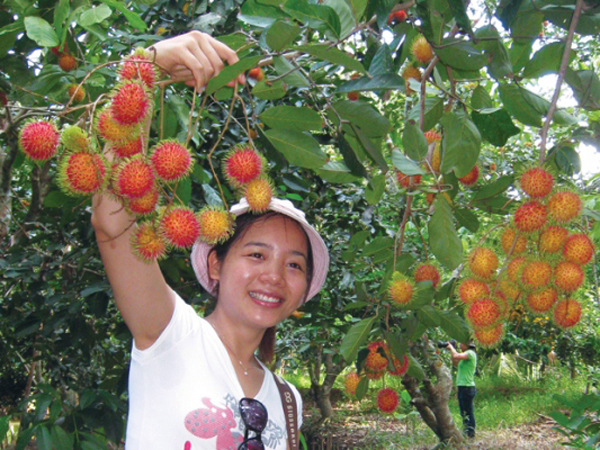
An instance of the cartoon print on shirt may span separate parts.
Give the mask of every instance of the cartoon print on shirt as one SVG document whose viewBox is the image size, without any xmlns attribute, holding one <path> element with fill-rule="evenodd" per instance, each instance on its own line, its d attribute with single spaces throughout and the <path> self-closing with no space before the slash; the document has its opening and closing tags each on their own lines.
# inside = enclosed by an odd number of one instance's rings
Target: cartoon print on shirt
<svg viewBox="0 0 600 450">
<path fill-rule="evenodd" d="M 228 407 L 224 408 L 220 408 L 212 404 L 210 398 L 203 398 L 202 403 L 207 407 L 197 409 L 187 414 L 184 421 L 186 429 L 195 436 L 204 439 L 211 439 L 217 437 L 216 444 L 216 448 L 220 450 L 236 450 L 238 444 L 242 442 L 243 438 L 236 431 L 235 435 L 231 430 L 236 427 L 233 410 Z"/>
</svg>

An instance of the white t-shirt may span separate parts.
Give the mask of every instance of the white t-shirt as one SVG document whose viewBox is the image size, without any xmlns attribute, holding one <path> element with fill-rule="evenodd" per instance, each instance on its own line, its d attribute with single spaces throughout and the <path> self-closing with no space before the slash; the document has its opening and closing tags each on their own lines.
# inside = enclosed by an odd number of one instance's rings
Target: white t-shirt
<svg viewBox="0 0 600 450">
<path fill-rule="evenodd" d="M 239 413 L 238 401 L 245 396 L 227 351 L 214 329 L 177 295 L 174 313 L 168 325 L 154 344 L 145 350 L 139 350 L 133 346 L 129 380 L 129 410 L 126 440 L 126 450 L 236 450 L 244 436 L 244 425 Z M 263 383 L 255 398 L 265 405 L 268 412 L 268 424 L 262 435 L 262 441 L 268 450 L 285 450 L 287 446 L 287 428 L 280 394 L 270 371 L 263 365 L 265 373 Z M 296 398 L 298 407 L 298 427 L 302 424 L 302 400 L 296 388 L 289 384 Z"/>
</svg>

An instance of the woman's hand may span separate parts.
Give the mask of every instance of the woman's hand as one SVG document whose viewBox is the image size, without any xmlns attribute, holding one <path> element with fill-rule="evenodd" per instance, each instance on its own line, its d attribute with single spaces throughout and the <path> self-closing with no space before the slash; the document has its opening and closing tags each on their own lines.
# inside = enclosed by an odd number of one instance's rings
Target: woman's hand
<svg viewBox="0 0 600 450">
<path fill-rule="evenodd" d="M 201 90 L 211 78 L 219 74 L 224 66 L 224 60 L 230 65 L 240 60 L 231 48 L 208 35 L 198 31 L 193 31 L 186 34 L 167 39 L 152 45 L 150 50 L 155 52 L 155 62 L 167 71 L 174 81 L 183 81 L 187 85 Z M 232 87 L 236 81 L 245 82 L 244 74 L 227 84 Z"/>
</svg>

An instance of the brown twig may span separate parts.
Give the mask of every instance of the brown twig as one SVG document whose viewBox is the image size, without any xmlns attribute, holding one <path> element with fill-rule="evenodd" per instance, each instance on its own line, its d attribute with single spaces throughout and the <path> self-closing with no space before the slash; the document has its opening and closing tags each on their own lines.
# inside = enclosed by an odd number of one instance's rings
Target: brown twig
<svg viewBox="0 0 600 450">
<path fill-rule="evenodd" d="M 565 43 L 565 47 L 560 65 L 559 72 L 554 92 L 548 111 L 545 122 L 540 133 L 541 140 L 539 161 L 540 165 L 544 164 L 546 156 L 546 150 L 547 134 L 555 112 L 557 108 L 557 104 L 563 80 L 565 76 L 569 61 L 569 57 L 576 28 L 583 8 L 584 0 L 577 0 L 575 10 L 573 14 Z"/>
<path fill-rule="evenodd" d="M 407 196 L 407 199 L 403 217 L 396 240 L 394 254 L 393 270 L 395 273 L 396 269 L 397 257 L 401 252 L 403 243 L 406 224 L 411 214 L 411 208 L 412 204 L 413 196 Z"/>
<path fill-rule="evenodd" d="M 419 121 L 419 128 L 423 131 L 424 119 L 425 101 L 426 97 L 425 92 L 426 94 L 426 85 L 427 81 L 433 70 L 435 66 L 440 60 L 437 54 L 431 61 L 424 73 L 421 80 L 421 93 L 420 98 Z"/>
</svg>

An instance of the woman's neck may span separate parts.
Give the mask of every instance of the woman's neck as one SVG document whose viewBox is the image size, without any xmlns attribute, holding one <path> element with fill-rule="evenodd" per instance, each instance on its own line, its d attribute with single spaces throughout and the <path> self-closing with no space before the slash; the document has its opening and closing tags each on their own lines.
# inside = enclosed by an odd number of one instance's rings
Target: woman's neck
<svg viewBox="0 0 600 450">
<path fill-rule="evenodd" d="M 265 331 L 241 326 L 239 323 L 232 323 L 225 315 L 221 314 L 217 311 L 215 311 L 205 318 L 215 330 L 217 334 L 232 357 L 240 360 L 245 365 L 251 367 L 259 366 L 255 359 L 254 354 L 256 350 L 259 346 Z"/>
</svg>

